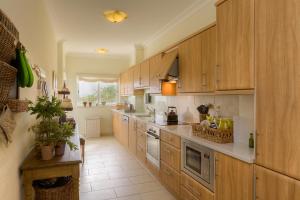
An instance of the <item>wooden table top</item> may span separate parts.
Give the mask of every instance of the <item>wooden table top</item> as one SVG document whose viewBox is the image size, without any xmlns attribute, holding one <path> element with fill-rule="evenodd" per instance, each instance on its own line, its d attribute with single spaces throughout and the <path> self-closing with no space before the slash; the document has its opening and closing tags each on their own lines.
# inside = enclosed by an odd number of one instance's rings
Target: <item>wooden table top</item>
<svg viewBox="0 0 300 200">
<path fill-rule="evenodd" d="M 78 149 L 79 150 L 73 151 L 70 150 L 68 145 L 66 145 L 66 147 L 65 152 L 63 156 L 55 157 L 52 159 L 48 161 L 41 160 L 41 158 L 40 151 L 36 149 L 38 148 L 33 148 L 33 149 L 28 155 L 21 166 L 21 170 L 30 170 L 43 168 L 47 168 L 51 167 L 69 165 L 78 164 L 82 162 L 81 160 L 80 145 L 80 139 L 78 134 L 76 134 L 72 137 L 71 141 L 75 144 L 77 145 Z"/>
</svg>

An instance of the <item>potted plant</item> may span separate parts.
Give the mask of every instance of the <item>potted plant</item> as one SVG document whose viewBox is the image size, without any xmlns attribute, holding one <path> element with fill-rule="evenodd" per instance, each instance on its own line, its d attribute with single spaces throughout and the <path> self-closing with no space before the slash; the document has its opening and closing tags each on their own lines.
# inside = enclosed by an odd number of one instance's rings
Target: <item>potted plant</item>
<svg viewBox="0 0 300 200">
<path fill-rule="evenodd" d="M 60 105 L 61 101 L 54 97 L 50 99 L 44 96 L 42 97 L 38 97 L 37 101 L 34 105 L 31 101 L 28 110 L 31 115 L 36 115 L 36 119 L 38 120 L 37 124 L 31 127 L 31 130 L 35 133 L 35 137 L 36 145 L 40 147 L 43 160 L 49 160 L 53 158 L 54 146 L 61 140 L 60 135 L 64 134 L 66 129 L 65 130 L 65 125 L 60 125 L 58 118 L 64 114 L 64 112 Z M 70 134 L 69 132 L 66 134 Z"/>
<path fill-rule="evenodd" d="M 92 107 L 92 102 L 89 102 L 89 107 Z"/>
<path fill-rule="evenodd" d="M 87 105 L 87 102 L 85 100 L 83 103 L 84 107 L 88 106 Z"/>
<path fill-rule="evenodd" d="M 61 124 L 58 132 L 56 132 L 55 137 L 56 144 L 55 147 L 55 154 L 56 156 L 60 156 L 64 155 L 66 143 L 69 146 L 70 150 L 76 150 L 78 149 L 76 145 L 75 144 L 71 142 L 70 138 L 74 135 L 74 130 L 72 125 L 68 123 L 63 123 L 65 124 Z"/>
</svg>

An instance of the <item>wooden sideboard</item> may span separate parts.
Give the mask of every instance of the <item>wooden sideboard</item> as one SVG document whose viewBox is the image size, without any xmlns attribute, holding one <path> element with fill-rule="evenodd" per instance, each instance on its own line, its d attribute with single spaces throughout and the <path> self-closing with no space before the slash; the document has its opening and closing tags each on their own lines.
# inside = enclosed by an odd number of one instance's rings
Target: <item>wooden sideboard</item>
<svg viewBox="0 0 300 200">
<path fill-rule="evenodd" d="M 41 160 L 39 151 L 35 148 L 30 152 L 24 161 L 21 167 L 21 170 L 23 174 L 24 194 L 24 200 L 34 200 L 34 190 L 32 186 L 33 181 L 66 176 L 71 176 L 73 184 L 73 196 L 74 200 L 79 200 L 79 187 L 80 167 L 81 159 L 80 150 L 72 151 L 66 145 L 65 155 L 58 157 L 54 157 L 52 160 L 46 161 Z M 78 149 L 80 148 L 79 137 L 78 133 L 72 138 L 72 142 L 77 145 Z"/>
</svg>

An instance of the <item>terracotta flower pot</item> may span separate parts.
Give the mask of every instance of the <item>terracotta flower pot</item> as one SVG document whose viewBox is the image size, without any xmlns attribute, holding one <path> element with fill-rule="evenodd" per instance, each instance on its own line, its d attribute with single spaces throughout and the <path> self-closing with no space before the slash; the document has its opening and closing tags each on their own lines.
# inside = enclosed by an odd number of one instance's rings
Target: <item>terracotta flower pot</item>
<svg viewBox="0 0 300 200">
<path fill-rule="evenodd" d="M 55 147 L 55 154 L 56 156 L 60 156 L 64 155 L 66 142 L 59 142 Z"/>
<path fill-rule="evenodd" d="M 89 102 L 89 107 L 92 107 L 92 102 Z"/>
<path fill-rule="evenodd" d="M 87 102 L 83 102 L 84 107 L 88 106 L 87 105 Z"/>
<path fill-rule="evenodd" d="M 41 152 L 42 160 L 51 160 L 53 157 L 54 156 L 53 151 L 53 145 L 41 145 Z"/>
</svg>

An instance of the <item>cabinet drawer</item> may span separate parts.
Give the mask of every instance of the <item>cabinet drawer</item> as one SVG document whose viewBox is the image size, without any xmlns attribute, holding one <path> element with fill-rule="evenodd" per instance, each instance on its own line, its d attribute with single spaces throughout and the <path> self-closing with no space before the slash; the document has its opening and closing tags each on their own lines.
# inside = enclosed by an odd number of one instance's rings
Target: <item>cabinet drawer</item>
<svg viewBox="0 0 300 200">
<path fill-rule="evenodd" d="M 182 185 L 181 188 L 181 200 L 201 200 L 196 197 L 184 187 Z"/>
<path fill-rule="evenodd" d="M 143 147 L 146 147 L 146 135 L 143 131 L 139 130 L 137 132 L 137 144 Z"/>
<path fill-rule="evenodd" d="M 182 186 L 183 186 L 190 191 L 193 195 L 199 199 L 208 200 L 213 200 L 214 196 L 213 193 L 203 186 L 198 182 L 191 177 L 186 174 L 182 172 L 181 175 L 181 182 Z"/>
<path fill-rule="evenodd" d="M 137 146 L 137 150 L 136 154 L 138 159 L 142 161 L 144 163 L 146 163 L 146 151 L 145 147 L 138 145 Z"/>
<path fill-rule="evenodd" d="M 181 141 L 180 137 L 162 130 L 161 133 L 160 138 L 161 136 L 161 140 L 180 149 L 181 147 Z"/>
<path fill-rule="evenodd" d="M 137 120 L 137 129 L 145 132 L 146 130 L 146 123 L 142 121 Z"/>
<path fill-rule="evenodd" d="M 165 163 L 162 160 L 161 165 L 161 169 L 160 171 L 161 175 L 161 179 L 164 185 L 170 190 L 177 196 L 180 196 L 180 174 L 176 171 L 171 168 Z"/>
<path fill-rule="evenodd" d="M 178 171 L 180 171 L 180 165 L 181 155 L 180 150 L 164 142 L 161 142 L 161 160 L 165 162 L 167 164 L 174 169 Z"/>
</svg>

